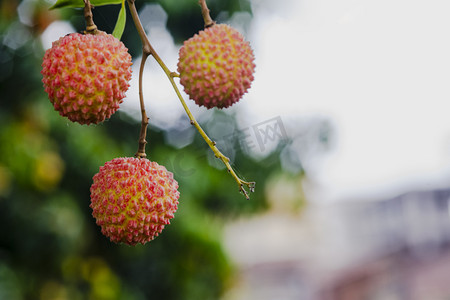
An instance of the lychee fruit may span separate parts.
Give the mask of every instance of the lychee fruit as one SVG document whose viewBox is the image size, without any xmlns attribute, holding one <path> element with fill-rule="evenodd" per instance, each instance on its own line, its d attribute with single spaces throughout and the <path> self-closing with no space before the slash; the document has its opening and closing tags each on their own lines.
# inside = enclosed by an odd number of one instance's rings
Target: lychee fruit
<svg viewBox="0 0 450 300">
<path fill-rule="evenodd" d="M 119 104 L 123 102 L 131 77 L 132 58 L 124 44 L 113 36 L 98 30 L 96 34 L 85 34 L 73 33 L 65 36 L 54 42 L 51 48 L 45 52 L 42 65 L 43 84 L 51 102 L 58 112 L 72 121 L 82 124 L 100 123 L 111 116 L 119 108 Z"/>
<path fill-rule="evenodd" d="M 240 100 L 250 87 L 254 77 L 253 75 L 255 68 L 253 51 L 250 45 L 238 31 L 231 27 L 225 24 L 218 24 L 210 27 L 202 31 L 185 41 L 179 52 L 178 71 L 180 75 L 180 82 L 188 96 L 199 105 L 208 108 L 225 108 L 230 106 Z"/>
<path fill-rule="evenodd" d="M 152 240 L 161 233 L 165 226 L 169 224 L 177 209 L 179 196 L 177 181 L 173 178 L 173 174 L 164 167 L 145 158 L 121 157 L 107 162 L 99 168 L 99 172 L 93 176 L 93 183 L 90 189 L 92 214 L 101 229 L 102 233 L 115 243 L 125 243 L 130 245 L 143 244 Z"/>
</svg>

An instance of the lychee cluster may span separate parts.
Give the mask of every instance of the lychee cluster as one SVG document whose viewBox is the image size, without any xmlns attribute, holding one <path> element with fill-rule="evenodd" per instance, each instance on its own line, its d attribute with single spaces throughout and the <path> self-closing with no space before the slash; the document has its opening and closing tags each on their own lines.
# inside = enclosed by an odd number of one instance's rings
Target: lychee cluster
<svg viewBox="0 0 450 300">
<path fill-rule="evenodd" d="M 111 35 L 98 30 L 96 34 L 83 34 L 75 33 L 67 35 L 54 42 L 51 48 L 46 51 L 42 65 L 42 71 L 44 87 L 55 110 L 72 121 L 82 124 L 100 123 L 116 112 L 129 87 L 129 82 L 131 78 L 131 69 L 132 59 L 123 43 Z"/>
<path fill-rule="evenodd" d="M 165 167 L 160 165 L 145 158 L 122 157 L 113 159 L 100 167 L 99 171 L 93 178 L 93 183 L 90 189 L 92 214 L 101 229 L 102 233 L 116 243 L 125 243 L 130 245 L 143 244 L 152 240 L 161 232 L 174 216 L 178 206 L 179 193 L 177 180 L 175 181 L 171 172 L 167 171 Z"/>
<path fill-rule="evenodd" d="M 81 34 L 75 33 L 67 35 L 54 42 L 44 55 L 41 74 L 45 90 L 56 111 L 70 120 L 82 124 L 97 124 L 108 118 L 118 110 L 130 85 L 132 58 L 124 44 L 114 36 L 92 28 L 92 33 Z M 94 176 L 90 190 L 92 214 L 101 228 L 101 232 L 113 242 L 131 245 L 144 244 L 158 236 L 174 216 L 179 204 L 178 183 L 166 168 L 145 158 L 119 157 L 105 163 Z M 195 35 L 184 43 L 179 52 L 178 73 L 185 92 L 200 106 L 226 108 L 239 101 L 249 89 L 254 78 L 255 67 L 253 50 L 250 45 L 238 31 L 227 25 L 222 24 L 211 26 Z M 85 16 L 88 28 L 93 26 L 92 15 L 86 12 L 90 5 L 88 0 L 85 4 Z M 145 130 L 141 130 L 140 151 L 145 154 Z M 141 109 L 143 113 L 142 129 L 148 124 L 144 122 L 145 111 L 141 100 Z"/>
<path fill-rule="evenodd" d="M 184 86 L 184 90 L 189 96 L 193 100 L 199 105 L 209 108 L 215 107 L 220 108 L 225 108 L 230 106 L 240 100 L 250 87 L 254 78 L 253 76 L 255 67 L 254 60 L 254 55 L 250 45 L 237 30 L 225 24 L 214 25 L 198 33 L 184 43 L 179 52 L 178 71 L 180 75 L 180 83 Z"/>
</svg>

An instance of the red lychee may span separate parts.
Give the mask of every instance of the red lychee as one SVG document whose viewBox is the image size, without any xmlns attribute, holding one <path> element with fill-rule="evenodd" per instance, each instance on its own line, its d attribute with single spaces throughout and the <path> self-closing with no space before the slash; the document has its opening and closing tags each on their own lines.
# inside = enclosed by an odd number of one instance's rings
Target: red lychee
<svg viewBox="0 0 450 300">
<path fill-rule="evenodd" d="M 45 52 L 42 65 L 43 84 L 51 102 L 59 113 L 72 121 L 82 124 L 100 123 L 111 116 L 117 110 L 129 87 L 129 82 L 131 78 L 131 68 L 132 60 L 128 50 L 121 41 L 111 35 L 98 30 L 96 34 L 85 34 L 73 33 L 65 36 L 54 42 L 51 48 Z"/>
<path fill-rule="evenodd" d="M 131 245 L 139 243 L 144 244 L 154 239 L 173 218 L 178 206 L 179 191 L 177 181 L 173 179 L 173 174 L 160 165 L 145 158 L 122 157 L 106 162 L 93 177 L 93 183 L 90 189 L 92 214 L 96 221 L 97 225 L 101 226 L 102 233 L 116 243 L 125 243 Z"/>
<path fill-rule="evenodd" d="M 240 100 L 250 87 L 254 78 L 253 74 L 255 69 L 254 56 L 251 46 L 238 31 L 225 24 L 214 25 L 202 31 L 185 41 L 179 52 L 178 71 L 180 75 L 180 83 L 184 86 L 184 90 L 189 96 L 193 100 L 199 105 L 209 108 L 215 107 L 220 108 L 225 108 L 230 106 Z"/>
</svg>

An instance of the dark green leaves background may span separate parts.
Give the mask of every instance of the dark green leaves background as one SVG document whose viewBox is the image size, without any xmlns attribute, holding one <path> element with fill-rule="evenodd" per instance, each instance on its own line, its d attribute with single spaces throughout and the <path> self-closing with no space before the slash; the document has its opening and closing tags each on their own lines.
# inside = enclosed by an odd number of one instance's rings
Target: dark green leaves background
<svg viewBox="0 0 450 300">
<path fill-rule="evenodd" d="M 234 163 L 245 177 L 257 181 L 257 189 L 248 202 L 239 193 L 235 182 L 227 172 L 210 165 L 207 158 L 210 152 L 198 133 L 192 144 L 178 150 L 164 143 L 164 131 L 150 127 L 148 152 L 151 159 L 167 166 L 179 181 L 181 194 L 179 210 L 172 222 L 157 239 L 146 245 L 133 247 L 113 244 L 103 236 L 91 215 L 89 189 L 93 175 L 104 162 L 119 156 L 131 156 L 136 152 L 140 123 L 119 111 L 109 121 L 97 126 L 83 126 L 70 122 L 54 111 L 42 87 L 40 71 L 43 52 L 38 36 L 46 28 L 40 20 L 49 21 L 60 18 L 69 20 L 79 32 L 85 28 L 81 9 L 66 8 L 49 11 L 47 1 L 36 1 L 36 23 L 25 25 L 18 20 L 17 7 L 21 1 L 1 2 L 0 21 L 0 294 L 1 299 L 218 299 L 232 278 L 233 268 L 223 250 L 221 242 L 221 229 L 228 220 L 243 214 L 250 214 L 265 208 L 264 185 L 269 176 L 280 171 L 278 151 L 261 161 L 248 156 L 240 148 L 238 140 L 234 142 L 238 154 Z M 187 39 L 203 27 L 203 20 L 196 0 L 150 1 L 160 3 L 169 15 L 168 27 L 177 42 Z M 108 32 L 113 32 L 122 1 L 116 1 L 120 4 L 95 7 L 94 20 L 99 28 Z M 236 11 L 249 10 L 248 2 L 235 0 L 223 1 L 216 0 L 208 1 L 214 17 L 222 11 L 231 14 Z M 134 57 L 140 54 L 140 42 L 129 15 L 122 39 Z M 10 44 L 7 39 L 18 28 L 26 33 L 26 39 L 19 45 Z M 206 126 L 218 117 L 229 122 L 236 122 L 232 115 L 217 111 L 202 125 Z M 149 2 L 137 1 L 138 8 Z M 187 169 L 193 171 L 187 174 L 180 171 Z"/>
<path fill-rule="evenodd" d="M 226 110 L 216 110 L 202 116 L 201 126 L 222 148 L 223 153 L 232 157 L 236 172 L 246 180 L 256 181 L 256 190 L 248 202 L 239 192 L 235 181 L 226 171 L 193 127 L 183 128 L 177 134 L 185 134 L 188 129 L 194 136 L 192 143 L 181 148 L 172 147 L 166 141 L 174 129 L 159 128 L 150 123 L 148 135 L 147 153 L 150 159 L 167 167 L 179 182 L 180 204 L 174 219 L 155 240 L 147 244 L 133 247 L 111 243 L 101 232 L 91 215 L 89 190 L 93 176 L 105 162 L 119 156 L 133 156 L 137 149 L 140 123 L 120 110 L 101 125 L 82 126 L 61 117 L 53 108 L 42 86 L 41 65 L 44 52 L 39 37 L 53 21 L 62 19 L 71 23 L 79 33 L 85 30 L 82 8 L 57 8 L 49 10 L 51 4 L 45 0 L 12 0 L 0 2 L 0 299 L 17 300 L 51 299 L 136 300 L 156 299 L 173 300 L 220 299 L 226 289 L 238 279 L 236 270 L 223 248 L 223 228 L 228 222 L 267 210 L 279 197 L 270 187 L 274 182 L 282 180 L 300 182 L 304 175 L 296 147 L 311 153 L 321 152 L 329 142 L 329 124 L 323 120 L 293 124 L 295 136 L 285 136 L 270 154 L 258 158 L 251 155 L 242 140 L 236 116 Z M 178 46 L 203 28 L 203 20 L 197 0 L 168 0 L 146 1 L 137 0 L 138 11 L 147 3 L 159 3 L 168 15 L 167 27 Z M 134 58 L 141 56 L 142 46 L 128 10 L 122 10 L 122 0 L 113 0 L 115 4 L 97 6 L 93 11 L 95 23 L 99 29 L 120 36 Z M 225 19 L 240 11 L 251 12 L 249 0 L 209 0 L 208 4 L 213 18 Z M 288 212 L 301 210 L 304 204 L 304 196 L 298 195 L 288 207 Z M 18 11 L 27 11 L 29 20 L 19 19 Z M 72 5 L 72 0 L 62 0 L 56 6 Z M 189 124 L 187 117 L 183 116 L 177 123 Z"/>
</svg>

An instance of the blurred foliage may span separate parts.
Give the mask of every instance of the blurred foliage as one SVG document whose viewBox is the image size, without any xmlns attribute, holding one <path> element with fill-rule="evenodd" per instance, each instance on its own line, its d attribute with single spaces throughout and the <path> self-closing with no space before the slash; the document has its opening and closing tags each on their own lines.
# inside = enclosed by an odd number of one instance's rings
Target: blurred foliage
<svg viewBox="0 0 450 300">
<path fill-rule="evenodd" d="M 159 4 L 165 11 L 168 15 L 167 24 L 167 28 L 174 39 L 175 43 L 180 44 L 204 28 L 204 24 L 198 0 L 151 0 L 143 1 L 137 0 L 135 4 L 138 11 L 146 5 L 150 3 Z M 231 16 L 234 12 L 245 11 L 251 13 L 251 9 L 250 0 L 215 0 L 207 2 L 213 20 L 221 14 Z M 108 5 L 97 7 L 93 10 L 94 19 L 97 27 L 105 31 L 110 33 L 114 30 L 115 20 L 112 21 L 111 16 L 117 17 L 120 9 L 120 5 Z M 134 56 L 141 53 L 141 45 L 139 37 L 133 23 L 132 17 L 127 9 L 127 23 L 122 38 L 122 40 L 129 49 L 132 56 Z M 80 32 L 85 30 L 84 20 L 81 13 L 74 14 L 75 9 L 61 9 L 63 17 L 71 22 L 74 27 Z"/>
<path fill-rule="evenodd" d="M 272 176 L 281 173 L 280 156 L 290 142 L 280 144 L 267 156 L 254 158 L 237 135 L 226 141 L 237 170 L 247 178 L 258 182 L 249 202 L 239 193 L 235 181 L 211 155 L 212 153 L 197 133 L 191 145 L 178 149 L 165 144 L 165 131 L 150 126 L 148 152 L 151 160 L 157 161 L 173 172 L 180 185 L 180 205 L 175 217 L 158 238 L 148 244 L 133 247 L 113 244 L 103 236 L 91 215 L 89 190 L 92 177 L 105 162 L 119 156 L 132 156 L 136 152 L 140 123 L 119 111 L 108 122 L 95 126 L 81 126 L 61 117 L 53 109 L 42 87 L 40 71 L 44 52 L 40 44 L 39 36 L 48 24 L 59 17 L 68 20 L 81 32 L 84 25 L 80 10 L 68 9 L 49 11 L 45 8 L 52 5 L 42 0 L 24 0 L 32 11 L 32 19 L 27 22 L 19 21 L 17 11 L 20 1 L 1 1 L 0 15 L 0 229 L 0 299 L 131 299 L 218 299 L 232 276 L 233 269 L 222 248 L 221 232 L 224 222 L 230 218 L 267 209 L 264 185 Z M 168 27 L 177 41 L 186 39 L 202 28 L 203 20 L 196 0 L 157 0 L 168 13 Z M 211 1 L 209 4 L 214 16 L 222 12 L 251 11 L 248 0 Z M 94 9 L 94 16 L 98 27 L 111 32 L 116 20 L 105 16 L 117 16 L 119 6 L 105 6 Z M 202 125 L 216 132 L 221 130 L 220 124 L 233 124 L 232 128 L 238 128 L 235 117 L 223 111 L 216 111 Z M 123 36 L 133 55 L 140 54 L 140 42 L 133 26 L 129 20 Z M 138 8 L 148 2 L 137 1 Z"/>
<path fill-rule="evenodd" d="M 88 127 L 69 122 L 54 111 L 43 90 L 40 73 L 43 50 L 40 45 L 39 35 L 51 21 L 61 17 L 70 20 L 80 31 L 84 25 L 78 10 L 47 11 L 44 7 L 50 3 L 27 0 L 34 16 L 28 24 L 19 21 L 17 14 L 18 1 L 1 1 L 0 23 L 0 227 L 0 299 L 218 299 L 232 274 L 232 268 L 221 246 L 221 229 L 226 216 L 235 216 L 243 212 L 252 212 L 265 207 L 263 189 L 258 189 L 250 201 L 246 201 L 239 193 L 233 179 L 223 170 L 210 165 L 207 158 L 209 151 L 199 136 L 193 144 L 179 150 L 164 144 L 164 132 L 150 127 L 151 142 L 148 148 L 151 158 L 173 170 L 180 185 L 181 199 L 176 217 L 157 239 L 146 245 L 133 247 L 113 244 L 103 236 L 91 215 L 89 190 L 92 177 L 103 163 L 115 157 L 133 155 L 136 150 L 140 124 L 119 112 L 102 125 Z M 176 38 L 184 39 L 200 29 L 202 25 L 201 14 L 196 1 L 159 1 L 169 14 L 169 27 Z M 248 176 L 263 186 L 267 174 L 280 167 L 274 159 L 270 164 L 239 155 L 235 162 Z M 117 6 L 95 8 L 99 27 L 114 25 L 115 20 L 105 19 Z M 233 11 L 243 9 L 239 4 L 243 1 L 211 1 L 211 8 L 218 12 L 222 10 Z M 134 30 L 128 22 L 125 35 L 135 55 L 141 47 Z M 144 1 L 138 1 L 140 7 Z"/>
</svg>

